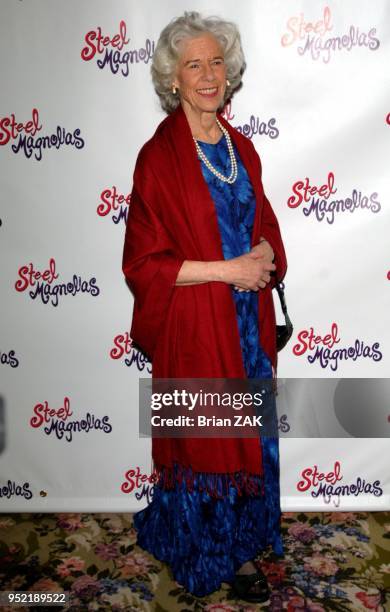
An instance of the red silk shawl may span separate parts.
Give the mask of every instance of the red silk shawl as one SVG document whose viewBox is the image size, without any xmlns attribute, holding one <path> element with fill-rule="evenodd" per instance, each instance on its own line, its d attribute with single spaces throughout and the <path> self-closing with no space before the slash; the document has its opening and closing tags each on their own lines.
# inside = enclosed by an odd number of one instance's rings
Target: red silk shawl
<svg viewBox="0 0 390 612">
<path fill-rule="evenodd" d="M 175 286 L 176 278 L 184 260 L 211 261 L 224 259 L 215 206 L 203 176 L 188 122 L 181 105 L 161 122 L 152 138 L 141 148 L 136 163 L 123 254 L 123 271 L 134 298 L 133 316 L 130 334 L 135 344 L 152 359 L 154 378 L 245 378 L 235 306 L 230 286 L 222 282 L 211 282 L 195 285 Z M 261 443 L 259 439 L 232 438 L 174 439 L 153 438 L 152 453 L 155 470 L 170 469 L 176 464 L 188 467 L 194 472 L 263 474 Z M 233 128 L 222 116 L 217 117 L 228 130 L 251 180 L 256 198 L 255 218 L 252 236 L 252 246 L 259 242 L 260 236 L 264 236 L 274 248 L 277 279 L 282 279 L 286 271 L 286 259 L 277 219 L 263 191 L 260 159 L 251 141 Z M 276 331 L 272 289 L 270 285 L 259 291 L 259 314 L 260 342 L 276 369 Z"/>
</svg>

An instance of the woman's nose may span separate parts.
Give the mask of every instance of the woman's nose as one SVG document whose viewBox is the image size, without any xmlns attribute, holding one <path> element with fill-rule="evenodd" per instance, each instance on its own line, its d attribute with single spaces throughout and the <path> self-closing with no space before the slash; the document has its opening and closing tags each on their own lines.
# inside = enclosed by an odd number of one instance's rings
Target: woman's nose
<svg viewBox="0 0 390 612">
<path fill-rule="evenodd" d="M 211 65 L 207 64 L 205 64 L 203 72 L 203 77 L 208 80 L 214 80 L 215 77 L 213 68 Z"/>
</svg>

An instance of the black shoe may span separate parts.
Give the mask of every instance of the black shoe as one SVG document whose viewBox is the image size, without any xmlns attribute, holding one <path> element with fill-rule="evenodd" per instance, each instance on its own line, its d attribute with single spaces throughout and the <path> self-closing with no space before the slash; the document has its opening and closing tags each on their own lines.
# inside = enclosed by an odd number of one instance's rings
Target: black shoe
<svg viewBox="0 0 390 612">
<path fill-rule="evenodd" d="M 245 601 L 257 603 L 263 603 L 269 599 L 270 593 L 267 581 L 265 575 L 259 570 L 251 574 L 236 574 L 233 584 L 233 589 L 237 597 Z"/>
</svg>

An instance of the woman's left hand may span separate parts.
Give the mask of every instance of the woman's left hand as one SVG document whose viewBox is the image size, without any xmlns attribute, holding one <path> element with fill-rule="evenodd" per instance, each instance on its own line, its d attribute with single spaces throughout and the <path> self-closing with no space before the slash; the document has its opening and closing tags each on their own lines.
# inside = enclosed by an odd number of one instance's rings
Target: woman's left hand
<svg viewBox="0 0 390 612">
<path fill-rule="evenodd" d="M 260 242 L 253 247 L 250 252 L 255 252 L 258 256 L 263 257 L 268 261 L 272 263 L 274 262 L 274 252 L 269 242 L 262 237 L 261 236 Z M 239 292 L 245 291 L 248 292 L 250 291 L 235 286 L 234 289 Z"/>
<path fill-rule="evenodd" d="M 273 263 L 274 259 L 274 252 L 269 242 L 262 237 L 261 237 L 259 243 L 253 247 L 252 246 L 251 252 L 254 252 L 260 256 L 264 256 L 266 260 L 272 263 Z"/>
</svg>

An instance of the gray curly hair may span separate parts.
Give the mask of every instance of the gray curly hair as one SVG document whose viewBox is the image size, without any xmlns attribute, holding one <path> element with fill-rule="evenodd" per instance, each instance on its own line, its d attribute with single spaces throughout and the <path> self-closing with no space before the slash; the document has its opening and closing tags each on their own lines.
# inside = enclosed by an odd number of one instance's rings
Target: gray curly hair
<svg viewBox="0 0 390 612">
<path fill-rule="evenodd" d="M 240 35 L 237 27 L 234 23 L 223 20 L 217 17 L 203 18 L 197 11 L 185 12 L 183 16 L 172 20 L 161 32 L 153 57 L 151 68 L 152 79 L 155 90 L 159 97 L 162 108 L 168 113 L 174 111 L 180 104 L 179 96 L 172 93 L 172 82 L 180 53 L 178 46 L 183 39 L 196 37 L 204 33 L 209 33 L 215 36 L 224 51 L 227 78 L 231 84 L 226 89 L 223 104 L 230 98 L 234 90 L 239 87 L 245 67 L 245 60 L 242 48 Z"/>
</svg>

